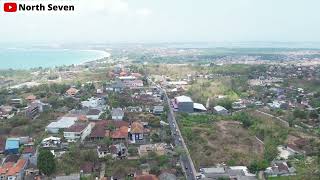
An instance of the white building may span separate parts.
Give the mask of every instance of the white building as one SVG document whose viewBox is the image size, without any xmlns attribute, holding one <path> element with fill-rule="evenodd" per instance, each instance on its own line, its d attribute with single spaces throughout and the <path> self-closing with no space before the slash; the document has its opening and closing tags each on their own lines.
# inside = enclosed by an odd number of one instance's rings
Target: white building
<svg viewBox="0 0 320 180">
<path fill-rule="evenodd" d="M 104 105 L 105 101 L 101 98 L 92 97 L 90 98 L 86 101 L 82 101 L 81 103 L 82 107 L 93 108 L 102 107 Z"/>
<path fill-rule="evenodd" d="M 124 111 L 120 108 L 113 108 L 111 113 L 112 117 L 112 120 L 119 121 L 123 120 L 124 115 Z"/>
<path fill-rule="evenodd" d="M 60 128 L 61 129 L 65 129 L 70 127 L 77 121 L 77 117 L 62 117 L 61 119 L 55 122 L 50 123 L 46 128 L 46 131 L 50 133 L 55 133 L 55 134 L 59 133 Z"/>
<path fill-rule="evenodd" d="M 92 128 L 94 127 L 94 123 L 78 123 L 80 124 L 75 124 L 70 127 L 66 129 L 65 128 L 64 134 L 64 138 L 69 142 L 74 142 L 78 140 L 83 141 L 87 136 L 91 134 Z"/>
<path fill-rule="evenodd" d="M 89 110 L 86 115 L 86 117 L 90 120 L 99 120 L 99 118 L 102 114 L 103 112 L 101 110 L 97 109 L 89 109 Z"/>
</svg>

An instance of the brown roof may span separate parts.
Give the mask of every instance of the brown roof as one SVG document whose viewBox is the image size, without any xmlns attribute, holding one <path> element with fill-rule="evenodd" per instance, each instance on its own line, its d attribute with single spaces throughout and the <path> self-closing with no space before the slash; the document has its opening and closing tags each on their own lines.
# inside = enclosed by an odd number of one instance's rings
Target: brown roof
<svg viewBox="0 0 320 180">
<path fill-rule="evenodd" d="M 19 159 L 17 163 L 12 167 L 10 168 L 6 175 L 8 176 L 12 176 L 22 171 L 24 167 L 27 162 L 25 159 Z"/>
<path fill-rule="evenodd" d="M 97 109 L 90 109 L 87 114 L 88 115 L 99 115 L 101 111 Z"/>
<path fill-rule="evenodd" d="M 154 175 L 148 174 L 150 175 L 140 175 L 135 177 L 134 180 L 158 180 L 158 178 Z"/>
<path fill-rule="evenodd" d="M 77 94 L 79 90 L 77 90 L 77 89 L 72 87 L 72 88 L 69 89 L 65 92 L 70 95 Z"/>
<path fill-rule="evenodd" d="M 120 121 L 106 120 L 102 120 L 98 122 L 96 122 L 96 125 L 99 126 L 99 125 L 105 127 L 107 127 L 111 125 L 116 126 L 114 127 L 119 128 L 123 126 L 127 126 L 128 128 L 129 124 L 129 123 L 125 121 Z"/>
<path fill-rule="evenodd" d="M 14 163 L 12 162 L 6 162 L 8 163 L 4 163 L 3 166 L 0 167 L 0 174 L 6 174 L 8 170 L 14 166 Z"/>
<path fill-rule="evenodd" d="M 128 127 L 124 126 L 121 127 L 115 131 L 114 130 L 111 134 L 111 137 L 114 139 L 123 139 L 128 137 Z"/>
<path fill-rule="evenodd" d="M 124 76 L 128 74 L 126 72 L 122 72 L 121 71 L 120 76 Z"/>
<path fill-rule="evenodd" d="M 15 154 L 11 154 L 7 156 L 5 160 L 5 164 L 7 162 L 11 162 L 16 163 L 18 161 L 19 157 L 19 156 Z"/>
<path fill-rule="evenodd" d="M 65 130 L 65 132 L 82 132 L 88 125 L 88 123 L 78 123 L 76 124 L 75 124 Z"/>
<path fill-rule="evenodd" d="M 23 149 L 23 154 L 32 153 L 36 152 L 35 151 L 35 148 L 34 150 L 33 146 L 25 146 Z"/>
<path fill-rule="evenodd" d="M 129 132 L 134 133 L 138 133 L 142 134 L 144 132 L 144 128 L 142 124 L 139 122 L 133 122 L 131 125 L 131 131 Z"/>
<path fill-rule="evenodd" d="M 36 100 L 36 96 L 32 95 L 30 95 L 26 97 L 26 101 L 27 100 L 31 101 Z"/>
<path fill-rule="evenodd" d="M 101 138 L 105 137 L 105 133 L 106 133 L 105 127 L 101 126 L 95 126 L 92 130 L 90 136 L 90 137 L 95 138 Z"/>
</svg>

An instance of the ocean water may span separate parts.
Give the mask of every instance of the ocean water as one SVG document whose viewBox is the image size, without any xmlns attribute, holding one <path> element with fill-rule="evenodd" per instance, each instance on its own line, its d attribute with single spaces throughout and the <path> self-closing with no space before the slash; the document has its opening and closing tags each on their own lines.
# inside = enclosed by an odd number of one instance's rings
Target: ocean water
<svg viewBox="0 0 320 180">
<path fill-rule="evenodd" d="M 80 64 L 86 62 L 99 59 L 105 57 L 109 55 L 109 53 L 103 51 L 89 50 L 80 50 L 58 49 L 0 49 L 0 69 L 26 69 L 40 67 L 52 67 L 64 65 Z"/>
</svg>

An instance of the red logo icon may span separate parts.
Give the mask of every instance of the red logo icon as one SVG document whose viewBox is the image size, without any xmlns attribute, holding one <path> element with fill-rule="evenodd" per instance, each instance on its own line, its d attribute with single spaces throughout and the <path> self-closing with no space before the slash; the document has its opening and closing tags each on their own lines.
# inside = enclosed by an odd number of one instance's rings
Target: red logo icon
<svg viewBox="0 0 320 180">
<path fill-rule="evenodd" d="M 7 12 L 16 12 L 17 10 L 17 4 L 15 3 L 4 3 L 4 11 Z"/>
</svg>

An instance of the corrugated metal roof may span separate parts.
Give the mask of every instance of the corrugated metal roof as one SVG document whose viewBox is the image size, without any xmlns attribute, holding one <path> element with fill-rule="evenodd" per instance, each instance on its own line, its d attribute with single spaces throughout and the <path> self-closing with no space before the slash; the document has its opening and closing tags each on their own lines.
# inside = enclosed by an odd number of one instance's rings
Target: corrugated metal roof
<svg viewBox="0 0 320 180">
<path fill-rule="evenodd" d="M 205 106 L 199 103 L 194 103 L 193 105 L 194 109 L 203 110 L 201 111 L 205 111 L 208 110 L 204 107 Z"/>
<path fill-rule="evenodd" d="M 186 96 L 179 96 L 177 97 L 176 98 L 177 102 L 193 102 L 193 101 L 190 97 Z"/>
</svg>

